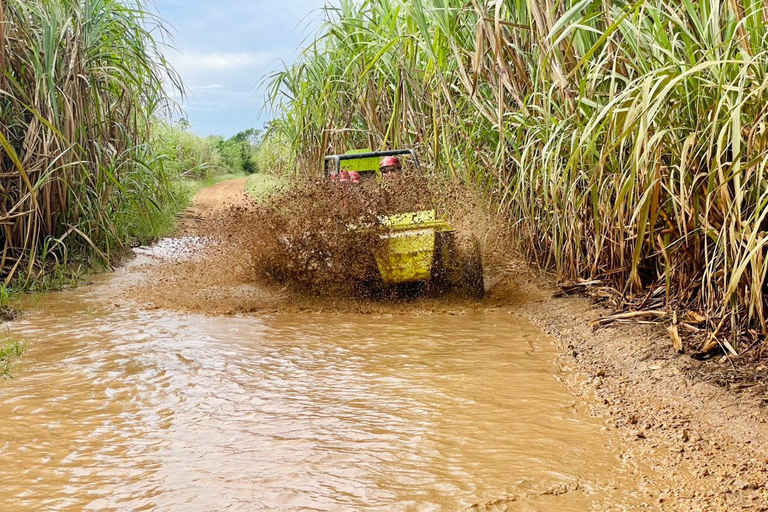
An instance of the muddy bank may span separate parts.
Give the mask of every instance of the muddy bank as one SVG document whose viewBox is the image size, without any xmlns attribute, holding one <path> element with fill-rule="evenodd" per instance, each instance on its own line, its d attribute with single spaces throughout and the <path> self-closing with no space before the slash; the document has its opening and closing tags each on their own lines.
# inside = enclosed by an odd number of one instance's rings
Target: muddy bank
<svg viewBox="0 0 768 512">
<path fill-rule="evenodd" d="M 674 352 L 667 332 L 660 325 L 635 323 L 596 328 L 590 326 L 592 321 L 611 312 L 582 297 L 554 298 L 557 291 L 549 278 L 523 272 L 526 277 L 518 282 L 517 307 L 537 325 L 558 340 L 560 347 L 559 359 L 565 382 L 573 391 L 591 401 L 593 414 L 611 418 L 607 428 L 618 431 L 625 441 L 624 459 L 634 464 L 637 479 L 656 492 L 652 507 L 667 511 L 768 511 L 768 418 L 762 386 L 756 386 L 746 393 L 735 393 L 717 384 L 704 369 L 705 364 Z M 726 371 L 729 363 L 725 360 L 720 363 Z"/>
</svg>

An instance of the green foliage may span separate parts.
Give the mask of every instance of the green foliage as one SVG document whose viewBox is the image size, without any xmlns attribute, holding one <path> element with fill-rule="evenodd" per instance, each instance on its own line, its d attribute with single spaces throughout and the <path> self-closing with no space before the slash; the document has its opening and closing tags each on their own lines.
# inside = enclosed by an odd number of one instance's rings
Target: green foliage
<svg viewBox="0 0 768 512">
<path fill-rule="evenodd" d="M 6 310 L 10 307 L 13 295 L 13 294 L 10 288 L 4 285 L 0 285 L 0 310 Z"/>
<path fill-rule="evenodd" d="M 162 56 L 162 45 L 154 40 L 165 32 L 161 22 L 142 0 L 9 0 L 3 3 L 0 54 L 0 90 L 0 136 L 2 168 L 0 210 L 6 228 L 0 232 L 1 245 L 0 272 L 6 286 L 22 274 L 29 280 L 45 273 L 49 265 L 57 266 L 74 257 L 110 262 L 122 254 L 127 244 L 156 232 L 165 207 L 175 200 L 165 168 L 155 158 L 146 137 L 155 118 L 168 110 L 169 103 L 165 93 L 166 84 L 180 88 L 180 81 Z"/>
<path fill-rule="evenodd" d="M 188 131 L 185 122 L 179 122 L 174 125 L 167 123 L 157 123 L 152 129 L 151 144 L 153 154 L 161 160 L 166 174 L 174 180 L 185 179 L 201 179 L 226 172 L 230 170 L 219 149 L 219 140 L 215 137 L 200 137 Z"/>
<path fill-rule="evenodd" d="M 248 174 L 252 174 L 259 171 L 256 157 L 258 153 L 261 142 L 262 131 L 252 128 L 247 130 L 243 131 L 228 139 L 219 138 L 217 141 L 217 147 L 227 168 L 233 173 L 243 172 Z"/>
<path fill-rule="evenodd" d="M 26 347 L 23 341 L 6 337 L 5 339 L 0 339 L 0 377 L 9 378 L 12 367 L 23 354 Z"/>
<path fill-rule="evenodd" d="M 526 254 L 558 272 L 561 279 L 595 279 L 612 288 L 616 303 L 651 308 L 693 308 L 706 313 L 710 335 L 736 337 L 748 327 L 767 335 L 765 282 L 768 272 L 768 87 L 768 9 L 762 1 L 738 0 L 732 2 L 643 0 L 545 2 L 538 0 L 395 0 L 355 2 L 346 0 L 326 9 L 326 23 L 300 60 L 272 77 L 270 95 L 281 116 L 274 128 L 289 141 L 295 161 L 305 169 L 319 169 L 323 154 L 359 147 L 417 146 L 436 170 L 479 185 L 509 217 Z"/>
<path fill-rule="evenodd" d="M 255 157 L 256 163 L 256 168 L 263 172 L 272 174 L 278 176 L 284 176 L 291 172 L 292 165 L 291 144 L 288 138 L 283 131 L 274 129 L 269 131 L 262 141 Z"/>
<path fill-rule="evenodd" d="M 243 131 L 228 139 L 218 136 L 201 137 L 188 131 L 188 125 L 184 120 L 175 124 L 165 123 L 157 123 L 152 132 L 151 145 L 153 153 L 161 162 L 167 175 L 176 180 L 182 179 L 203 181 L 224 174 L 251 174 L 258 171 L 256 158 L 261 142 L 261 131 L 253 128 Z"/>
</svg>

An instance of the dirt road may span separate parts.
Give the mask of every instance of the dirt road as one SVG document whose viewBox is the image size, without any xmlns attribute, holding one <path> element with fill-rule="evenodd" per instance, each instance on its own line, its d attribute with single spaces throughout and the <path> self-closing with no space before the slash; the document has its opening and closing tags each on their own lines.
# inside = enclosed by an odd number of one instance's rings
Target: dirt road
<svg viewBox="0 0 768 512">
<path fill-rule="evenodd" d="M 209 313 L 234 313 L 302 311 L 348 312 L 416 316 L 502 311 L 525 315 L 557 340 L 561 380 L 588 405 L 595 416 L 604 420 L 606 430 L 615 432 L 624 440 L 620 456 L 646 498 L 646 510 L 695 511 L 768 510 L 768 435 L 765 387 L 759 386 L 738 394 L 701 379 L 702 366 L 685 355 L 675 355 L 665 332 L 651 325 L 620 325 L 594 330 L 589 323 L 606 312 L 582 298 L 553 298 L 555 291 L 550 277 L 533 272 L 517 259 L 511 259 L 506 267 L 491 271 L 489 297 L 481 303 L 426 299 L 399 305 L 357 302 L 346 300 L 330 301 L 290 295 L 283 290 L 267 288 L 254 280 L 245 254 L 236 253 L 229 241 L 238 238 L 238 226 L 225 220 L 230 214 L 225 205 L 248 208 L 243 179 L 217 185 L 201 192 L 189 214 L 199 220 L 184 233 L 192 237 L 209 237 L 217 241 L 190 259 L 154 265 L 145 272 L 146 281 L 138 288 L 140 297 L 154 307 L 171 308 Z M 728 359 L 722 359 L 722 367 L 727 371 Z"/>
<path fill-rule="evenodd" d="M 225 181 L 203 189 L 197 193 L 188 212 L 209 215 L 219 210 L 234 206 L 240 206 L 247 203 L 247 196 L 245 188 L 247 178 L 238 179 Z"/>
</svg>

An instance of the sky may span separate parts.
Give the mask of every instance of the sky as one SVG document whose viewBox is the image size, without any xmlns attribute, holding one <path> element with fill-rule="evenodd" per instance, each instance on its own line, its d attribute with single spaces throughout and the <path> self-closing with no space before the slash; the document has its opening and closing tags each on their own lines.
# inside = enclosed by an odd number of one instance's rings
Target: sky
<svg viewBox="0 0 768 512">
<path fill-rule="evenodd" d="M 191 125 L 190 130 L 199 135 L 220 135 L 229 136 L 251 127 L 260 128 L 272 117 L 268 111 L 262 111 L 265 91 L 259 86 L 265 75 L 281 67 L 281 61 L 293 62 L 298 55 L 298 48 L 312 35 L 319 24 L 325 0 L 155 0 L 156 8 L 173 36 L 172 47 L 165 50 L 166 57 L 181 76 L 187 87 L 187 97 L 181 104 Z"/>
</svg>

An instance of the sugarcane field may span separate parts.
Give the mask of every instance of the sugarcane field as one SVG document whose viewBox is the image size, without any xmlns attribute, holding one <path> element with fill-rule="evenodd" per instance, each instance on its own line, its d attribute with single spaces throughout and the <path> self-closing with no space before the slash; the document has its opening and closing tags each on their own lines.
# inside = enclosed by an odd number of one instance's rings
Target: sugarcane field
<svg viewBox="0 0 768 512">
<path fill-rule="evenodd" d="M 754 0 L 284 0 L 153 0 L 0 0 L 0 511 L 62 512 L 363 511 L 675 512 L 768 511 L 768 4 Z"/>
</svg>

